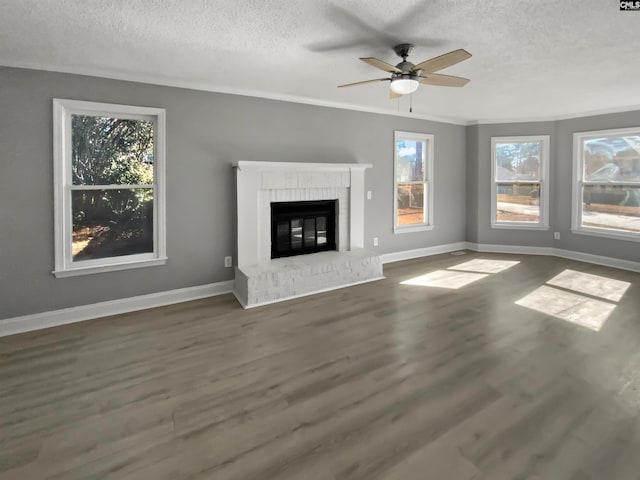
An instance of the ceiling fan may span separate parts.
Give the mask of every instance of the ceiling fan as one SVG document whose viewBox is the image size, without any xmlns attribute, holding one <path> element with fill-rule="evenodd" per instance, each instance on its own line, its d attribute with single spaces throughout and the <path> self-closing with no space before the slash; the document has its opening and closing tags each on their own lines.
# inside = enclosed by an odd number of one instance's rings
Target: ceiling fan
<svg viewBox="0 0 640 480">
<path fill-rule="evenodd" d="M 430 59 L 414 65 L 406 59 L 415 46 L 409 43 L 396 45 L 393 49 L 403 60 L 395 66 L 375 58 L 369 57 L 359 58 L 364 62 L 386 72 L 391 73 L 391 77 L 375 79 L 341 85 L 337 88 L 348 87 L 377 82 L 390 81 L 390 98 L 393 99 L 416 91 L 420 83 L 431 85 L 455 87 L 462 87 L 468 83 L 469 79 L 448 75 L 433 73 L 458 63 L 471 57 L 470 53 L 463 49 L 459 49 Z"/>
</svg>

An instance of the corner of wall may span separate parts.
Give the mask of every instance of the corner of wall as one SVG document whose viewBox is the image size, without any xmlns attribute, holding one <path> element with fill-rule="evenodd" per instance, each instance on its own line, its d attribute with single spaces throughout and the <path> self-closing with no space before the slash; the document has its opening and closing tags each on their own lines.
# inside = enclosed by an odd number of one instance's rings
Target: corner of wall
<svg viewBox="0 0 640 480">
<path fill-rule="evenodd" d="M 470 242 L 478 242 L 478 202 L 479 204 L 478 191 L 479 172 L 478 163 L 478 151 L 479 125 L 470 125 L 466 127 L 465 146 L 466 168 L 466 201 L 465 224 L 465 241 Z"/>
</svg>

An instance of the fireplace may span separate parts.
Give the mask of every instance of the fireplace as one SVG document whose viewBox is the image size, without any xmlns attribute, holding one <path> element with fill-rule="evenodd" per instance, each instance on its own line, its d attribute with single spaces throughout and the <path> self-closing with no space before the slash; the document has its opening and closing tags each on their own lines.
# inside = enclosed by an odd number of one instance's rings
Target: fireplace
<svg viewBox="0 0 640 480">
<path fill-rule="evenodd" d="M 337 200 L 321 200 L 319 201 L 278 202 L 271 202 L 271 259 L 332 250 L 336 250 L 336 224 Z"/>
<path fill-rule="evenodd" d="M 364 249 L 365 217 L 365 170 L 372 167 L 368 164 L 239 161 L 234 163 L 237 181 L 237 263 L 234 285 L 234 293 L 244 308 L 248 308 L 309 294 L 380 279 L 383 275 L 380 255 Z M 312 256 L 299 254 L 316 252 Z"/>
</svg>

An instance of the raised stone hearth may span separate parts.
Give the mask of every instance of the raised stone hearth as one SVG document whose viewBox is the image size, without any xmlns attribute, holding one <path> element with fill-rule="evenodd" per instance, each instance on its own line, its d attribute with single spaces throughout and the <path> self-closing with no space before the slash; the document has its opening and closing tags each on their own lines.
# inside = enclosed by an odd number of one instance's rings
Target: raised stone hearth
<svg viewBox="0 0 640 480">
<path fill-rule="evenodd" d="M 347 252 L 325 252 L 274 259 L 269 262 L 238 268 L 235 281 L 236 293 L 244 307 L 257 306 L 291 298 L 334 289 L 343 286 L 366 282 L 382 278 L 382 266 L 380 257 L 375 253 L 362 249 Z"/>
<path fill-rule="evenodd" d="M 237 170 L 238 230 L 238 262 L 235 279 L 235 295 L 245 308 L 382 278 L 382 265 L 378 254 L 364 250 L 364 211 L 365 199 L 364 172 L 371 164 L 333 164 L 241 161 L 234 164 Z M 271 238 L 271 203 L 279 202 L 320 201 L 318 200 L 337 200 L 337 212 L 335 241 L 336 251 L 332 251 L 272 259 Z"/>
</svg>

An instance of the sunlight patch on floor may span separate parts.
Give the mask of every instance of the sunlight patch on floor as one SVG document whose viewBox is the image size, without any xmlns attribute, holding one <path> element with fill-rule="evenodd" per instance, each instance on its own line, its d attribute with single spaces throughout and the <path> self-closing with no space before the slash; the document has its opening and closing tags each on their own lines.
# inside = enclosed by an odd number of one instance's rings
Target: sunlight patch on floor
<svg viewBox="0 0 640 480">
<path fill-rule="evenodd" d="M 520 263 L 519 261 L 511 261 L 488 259 L 474 259 L 449 268 L 449 270 L 454 270 L 474 272 L 492 274 L 501 272 L 510 268 Z"/>
<path fill-rule="evenodd" d="M 401 284 L 406 285 L 433 287 L 452 289 L 458 289 L 484 278 L 488 276 L 487 274 L 474 273 L 468 272 L 460 272 L 444 270 L 439 270 L 403 281 Z"/>
<path fill-rule="evenodd" d="M 548 284 L 593 296 L 617 302 L 621 299 L 624 294 L 629 287 L 630 283 L 596 275 L 594 275 L 567 269 L 546 283 Z"/>
<path fill-rule="evenodd" d="M 547 286 L 541 286 L 525 297 L 515 302 L 516 304 L 590 329 L 594 331 L 599 331 L 615 308 L 615 304 L 610 303 Z"/>
<path fill-rule="evenodd" d="M 473 259 L 447 268 L 446 270 L 439 270 L 403 281 L 401 284 L 408 285 L 455 289 L 459 289 L 476 281 L 487 277 L 491 274 L 499 273 L 520 263 L 519 261 L 510 261 L 487 259 Z"/>
<path fill-rule="evenodd" d="M 590 329 L 594 331 L 599 331 L 615 309 L 618 302 L 629 287 L 631 283 L 600 276 L 566 269 L 528 295 L 515 302 L 516 304 Z"/>
</svg>

